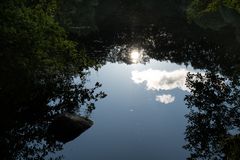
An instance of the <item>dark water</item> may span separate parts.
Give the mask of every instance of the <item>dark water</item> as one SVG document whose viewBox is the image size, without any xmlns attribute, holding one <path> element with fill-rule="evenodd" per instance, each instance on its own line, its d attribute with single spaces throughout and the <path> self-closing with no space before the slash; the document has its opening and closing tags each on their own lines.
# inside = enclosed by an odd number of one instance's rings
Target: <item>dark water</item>
<svg viewBox="0 0 240 160">
<path fill-rule="evenodd" d="M 189 157 L 199 159 L 223 159 L 230 153 L 238 153 L 239 142 L 238 138 L 240 123 L 240 117 L 239 75 L 240 71 L 239 46 L 239 24 L 240 16 L 225 9 L 221 15 L 223 20 L 212 24 L 213 19 L 209 18 L 209 24 L 204 22 L 188 22 L 185 12 L 187 7 L 187 2 L 179 0 L 174 1 L 136 0 L 129 1 L 125 0 L 108 0 L 102 1 L 92 0 L 86 1 L 82 0 L 75 5 L 70 5 L 65 8 L 66 13 L 70 10 L 79 9 L 74 15 L 66 14 L 66 17 L 71 17 L 73 24 L 69 27 L 72 38 L 80 43 L 80 47 L 84 47 L 88 55 L 97 62 L 99 66 L 98 70 L 90 69 L 85 82 L 76 75 L 73 81 L 77 84 L 82 84 L 82 89 L 79 94 L 86 94 L 84 88 L 90 88 L 99 82 L 103 85 L 95 90 L 106 92 L 107 97 L 95 102 L 96 109 L 88 115 L 94 124 L 77 138 L 64 144 L 47 145 L 45 142 L 48 120 L 42 121 L 27 119 L 28 124 L 22 128 L 18 128 L 19 135 L 10 137 L 10 146 L 20 142 L 19 138 L 29 143 L 19 149 L 20 155 L 14 157 L 19 160 L 26 154 L 34 154 L 41 144 L 45 153 L 40 156 L 47 158 L 63 155 L 63 159 L 74 160 L 96 160 L 100 159 L 111 160 L 144 160 L 148 159 L 153 160 L 165 159 L 174 160 L 185 159 Z M 42 102 L 41 99 L 33 104 L 57 103 L 52 100 Z M 25 129 L 29 130 L 24 138 L 20 131 Z M 32 145 L 38 147 L 27 150 Z M 233 147 L 231 151 L 227 150 L 229 146 Z M 232 21 L 225 22 L 232 16 Z M 30 128 L 38 125 L 36 130 Z M 15 118 L 15 114 L 11 118 Z"/>
</svg>

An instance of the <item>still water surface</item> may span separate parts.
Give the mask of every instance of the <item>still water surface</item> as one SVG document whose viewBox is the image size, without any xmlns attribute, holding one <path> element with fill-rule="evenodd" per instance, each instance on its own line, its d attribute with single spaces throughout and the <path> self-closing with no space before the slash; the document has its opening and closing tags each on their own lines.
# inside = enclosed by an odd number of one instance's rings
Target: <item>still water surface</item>
<svg viewBox="0 0 240 160">
<path fill-rule="evenodd" d="M 182 147 L 184 144 L 184 134 L 186 123 L 184 116 L 188 111 L 183 100 L 185 95 L 189 93 L 185 85 L 185 81 L 187 72 L 196 72 L 193 68 L 168 62 L 160 62 L 152 60 L 145 65 L 141 64 L 134 64 L 130 65 L 114 63 L 108 63 L 101 68 L 98 72 L 91 71 L 90 82 L 100 81 L 103 85 L 102 89 L 109 95 L 106 98 L 96 103 L 97 108 L 91 116 L 96 124 L 77 139 L 65 145 L 65 149 L 62 152 L 66 159 L 78 159 L 79 156 L 86 160 L 101 159 L 180 159 L 185 159 L 188 154 Z M 89 154 L 89 151 L 93 151 L 93 154 Z M 175 154 L 170 154 L 170 151 Z"/>
<path fill-rule="evenodd" d="M 71 38 L 79 43 L 79 48 L 84 48 L 86 53 L 97 65 L 97 70 L 90 68 L 88 75 L 70 75 L 75 77 L 73 81 L 65 81 L 70 79 L 61 75 L 54 81 L 49 84 L 42 82 L 38 82 L 24 86 L 17 86 L 18 83 L 9 84 L 10 88 L 6 87 L 10 94 L 1 93 L 2 104 L 7 106 L 12 103 L 13 107 L 7 113 L 12 113 L 6 121 L 2 140 L 6 156 L 15 159 L 22 159 L 32 157 L 45 159 L 63 155 L 63 159 L 72 160 L 183 160 L 189 157 L 193 159 L 222 159 L 239 154 L 240 110 L 240 93 L 239 80 L 240 70 L 239 41 L 240 15 L 230 8 L 222 7 L 216 13 L 190 23 L 185 13 L 190 4 L 184 0 L 163 1 L 159 0 L 101 0 L 85 0 L 73 1 L 65 4 L 62 15 L 72 26 L 68 27 Z M 73 135 L 62 143 L 52 138 L 59 134 L 59 132 L 52 134 L 51 127 L 55 125 L 56 119 L 60 121 L 60 136 L 64 138 L 65 128 L 61 126 L 69 127 L 61 118 L 69 120 L 63 113 L 79 114 L 84 115 L 79 108 L 85 107 L 88 102 L 94 103 L 97 109 L 93 107 L 86 115 L 94 122 L 91 127 L 80 135 Z M 95 91 L 103 92 L 100 95 L 94 95 Z M 60 20 L 60 24 L 65 26 L 65 21 Z M 76 119 L 79 120 L 79 116 L 72 116 Z M 74 128 L 74 122 L 69 128 Z M 229 150 L 230 146 L 234 149 Z"/>
<path fill-rule="evenodd" d="M 94 125 L 79 137 L 64 145 L 64 149 L 60 153 L 67 159 L 72 160 L 80 158 L 86 160 L 96 160 L 100 159 L 113 160 L 131 159 L 144 160 L 148 159 L 152 160 L 167 159 L 172 160 L 187 159 L 187 157 L 207 159 L 222 159 L 226 153 L 223 149 L 224 137 L 228 137 L 230 132 L 236 134 L 239 127 L 238 106 L 239 101 L 238 86 L 239 61 L 238 50 L 239 46 L 238 35 L 235 27 L 240 25 L 232 21 L 234 27 L 229 30 L 225 28 L 216 30 L 210 30 L 217 26 L 225 26 L 225 22 L 216 22 L 214 18 L 204 17 L 209 20 L 189 23 L 184 13 L 187 6 L 185 0 L 178 3 L 174 1 L 156 1 L 152 0 L 133 2 L 121 1 L 111 2 L 111 1 L 99 3 L 93 11 L 95 16 L 97 31 L 78 40 L 86 45 L 87 51 L 92 58 L 97 59 L 101 66 L 97 71 L 92 69 L 88 78 L 88 85 L 92 85 L 99 81 L 102 85 L 101 90 L 107 93 L 107 97 L 95 103 L 96 108 L 91 115 Z M 223 16 L 233 16 L 230 12 L 223 12 Z"/>
<path fill-rule="evenodd" d="M 190 73 L 194 75 L 198 73 L 203 76 L 209 71 L 205 69 L 195 69 L 190 65 L 179 64 L 169 61 L 160 61 L 153 59 L 149 59 L 145 64 L 139 63 L 142 52 L 127 52 L 131 64 L 106 62 L 98 71 L 92 70 L 89 79 L 89 86 L 101 81 L 102 85 L 101 89 L 109 95 L 101 101 L 96 102 L 96 109 L 91 116 L 95 123 L 92 127 L 74 141 L 67 143 L 61 153 L 67 159 L 77 159 L 81 157 L 86 160 L 109 159 L 142 159 L 140 160 L 150 159 L 154 160 L 161 159 L 170 159 L 172 160 L 185 159 L 190 156 L 190 152 L 183 148 L 187 143 L 185 138 L 189 131 L 185 127 L 190 124 L 198 130 L 192 129 L 194 133 L 188 140 L 204 143 L 205 139 L 211 144 L 211 138 L 207 137 L 213 133 L 205 135 L 198 141 L 198 136 L 202 134 L 201 125 L 198 120 L 194 122 L 191 116 L 187 118 L 186 115 L 191 115 L 189 107 L 186 100 L 186 95 L 190 95 L 194 93 L 186 84 L 187 74 Z M 203 87 L 199 87 L 200 93 L 206 94 L 206 98 L 198 101 L 209 101 L 206 91 Z M 230 127 L 229 132 L 234 128 L 234 135 L 239 131 L 234 127 Z M 224 99 L 222 103 L 229 107 L 228 101 Z M 222 82 L 227 84 L 232 80 L 227 79 Z M 215 122 L 209 116 L 209 121 L 212 121 L 214 129 Z M 206 102 L 208 106 L 215 105 L 215 102 L 210 103 Z M 204 87 L 211 88 L 211 84 L 207 83 Z M 216 95 L 212 100 L 217 100 L 220 96 Z M 221 113 L 219 119 L 225 118 Z M 215 132 L 212 137 L 219 136 Z M 199 114 L 206 112 L 200 110 Z M 205 121 L 200 118 L 200 123 Z M 217 72 L 220 77 L 224 76 Z M 208 133 L 209 128 L 205 126 Z M 216 126 L 217 131 L 220 126 Z M 89 151 L 94 153 L 89 155 Z"/>
</svg>

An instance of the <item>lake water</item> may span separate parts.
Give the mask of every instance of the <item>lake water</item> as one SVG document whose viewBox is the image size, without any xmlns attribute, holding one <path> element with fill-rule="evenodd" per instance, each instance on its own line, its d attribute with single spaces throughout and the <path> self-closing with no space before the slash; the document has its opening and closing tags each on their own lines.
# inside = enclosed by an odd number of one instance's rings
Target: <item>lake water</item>
<svg viewBox="0 0 240 160">
<path fill-rule="evenodd" d="M 205 142 L 204 138 L 208 139 L 213 137 L 207 135 L 201 136 L 200 124 L 190 117 L 184 117 L 192 113 L 191 103 L 197 106 L 194 110 L 198 110 L 197 100 L 193 101 L 185 99 L 187 95 L 193 95 L 194 89 L 199 93 L 194 96 L 199 97 L 199 101 L 208 101 L 208 94 L 212 93 L 203 87 L 197 88 L 187 86 L 187 78 L 189 83 L 191 78 L 187 77 L 188 73 L 195 75 L 199 74 L 205 76 L 210 72 L 215 75 L 226 78 L 223 82 L 229 81 L 228 76 L 224 75 L 229 68 L 227 63 L 219 63 L 223 57 L 217 53 L 222 49 L 218 44 L 211 45 L 206 37 L 202 37 L 205 41 L 184 40 L 185 37 L 175 40 L 173 34 L 161 30 L 156 32 L 153 37 L 139 33 L 132 33 L 134 38 L 116 38 L 104 48 L 99 47 L 96 43 L 104 44 L 104 39 L 98 40 L 93 39 L 94 43 L 93 48 L 88 52 L 91 56 L 99 58 L 103 65 L 97 71 L 91 70 L 88 79 L 88 85 L 91 86 L 98 82 L 102 84 L 101 90 L 107 93 L 107 97 L 95 103 L 96 108 L 91 115 L 94 125 L 75 140 L 64 145 L 64 149 L 60 152 L 64 157 L 64 159 L 79 159 L 79 157 L 86 160 L 109 159 L 157 159 L 187 159 L 192 153 L 182 147 L 190 141 L 196 149 L 198 145 L 194 146 L 194 141 L 200 144 Z M 216 89 L 214 78 L 208 77 L 211 83 L 205 84 L 204 76 L 200 81 L 206 87 Z M 192 132 L 187 130 L 187 126 L 193 130 L 198 129 L 191 136 L 185 139 L 187 134 Z M 217 155 L 218 149 L 214 149 L 207 154 L 213 153 Z M 202 105 L 218 105 L 213 102 Z M 198 94 L 207 94 L 205 99 Z M 217 100 L 219 95 L 217 95 L 212 99 Z M 198 141 L 198 136 L 204 139 Z M 206 119 L 211 121 L 212 116 Z M 170 45 L 162 47 L 165 43 Z M 226 99 L 222 103 L 228 103 Z M 202 110 L 198 109 L 201 115 Z"/>
<path fill-rule="evenodd" d="M 63 78 L 54 85 L 47 85 L 42 88 L 37 88 L 39 95 L 35 93 L 35 86 L 24 86 L 20 90 L 28 90 L 22 95 L 17 90 L 19 86 L 11 85 L 15 87 L 13 98 L 6 99 L 5 95 L 1 97 L 4 105 L 11 104 L 18 107 L 8 119 L 3 136 L 6 153 L 11 153 L 12 159 L 22 159 L 31 157 L 46 159 L 59 156 L 67 160 L 181 160 L 189 158 L 196 159 L 222 159 L 234 156 L 238 157 L 240 140 L 239 136 L 240 128 L 240 89 L 239 85 L 240 65 L 239 51 L 240 47 L 240 16 L 238 12 L 226 7 L 221 7 L 216 13 L 211 13 L 202 18 L 190 21 L 185 13 L 190 4 L 184 0 L 163 1 L 159 0 L 81 0 L 68 2 L 63 10 L 64 19 L 59 18 L 61 25 L 65 26 L 68 21 L 71 25 L 68 29 L 71 38 L 79 43 L 79 48 L 83 48 L 94 64 L 89 66 L 88 74 L 80 75 L 74 75 L 73 83 L 67 81 Z M 50 129 L 57 119 L 62 116 L 64 112 L 85 116 L 93 121 L 93 125 L 80 135 L 74 135 L 65 141 L 51 140 L 54 136 Z M 95 106 L 88 112 L 82 110 L 86 105 Z M 24 109 L 25 105 L 29 106 L 37 106 L 32 110 Z M 60 125 L 67 127 L 69 125 L 61 121 Z M 73 116 L 74 120 L 79 120 L 79 116 Z M 77 103 L 72 104 L 75 99 L 80 99 Z M 74 128 L 74 122 L 68 129 Z M 101 95 L 93 95 L 99 91 Z M 68 109 L 73 104 L 75 108 Z M 54 90 L 51 86 L 58 86 Z M 67 88 L 62 89 L 61 85 Z M 63 127 L 63 137 L 65 132 Z"/>
<path fill-rule="evenodd" d="M 166 159 L 177 160 L 192 157 L 207 159 L 212 158 L 222 159 L 223 155 L 219 146 L 220 140 L 215 140 L 234 128 L 238 128 L 236 124 L 225 124 L 228 116 L 219 111 L 218 118 L 211 116 L 202 117 L 213 113 L 206 107 L 216 109 L 220 106 L 225 109 L 224 103 L 227 107 L 234 105 L 229 103 L 226 98 L 220 103 L 216 102 L 221 95 L 210 95 L 219 91 L 216 79 L 222 77 L 222 84 L 226 83 L 237 77 L 236 71 L 233 75 L 229 68 L 237 69 L 235 64 L 239 62 L 227 53 L 235 54 L 239 44 L 235 42 L 236 32 L 231 35 L 226 36 L 224 31 L 213 31 L 202 28 L 193 23 L 189 24 L 183 14 L 184 2 L 182 7 L 173 2 L 140 1 L 136 2 L 119 1 L 112 3 L 108 3 L 99 3 L 95 11 L 96 26 L 97 31 L 79 41 L 86 44 L 87 51 L 92 58 L 97 59 L 102 66 L 96 71 L 92 70 L 88 78 L 90 86 L 99 81 L 102 85 L 101 90 L 107 93 L 107 97 L 95 103 L 96 108 L 91 115 L 94 125 L 75 140 L 64 145 L 64 149 L 60 153 L 67 159 L 72 160 L 80 158 L 86 160 L 109 159 L 120 160 L 124 159 L 153 160 Z M 186 77 L 188 73 L 194 74 L 195 78 Z M 204 86 L 198 87 L 198 83 Z M 226 95 L 230 97 L 230 93 L 226 93 Z M 197 73 L 203 76 L 198 77 Z"/>
<path fill-rule="evenodd" d="M 66 159 L 79 159 L 79 157 L 86 160 L 103 159 L 155 159 L 185 159 L 188 154 L 182 147 L 185 143 L 184 136 L 186 121 L 184 117 L 188 110 L 183 101 L 186 94 L 189 94 L 185 85 L 185 79 L 187 72 L 195 72 L 193 68 L 168 62 L 159 62 L 155 60 L 151 60 L 146 65 L 140 64 L 134 64 L 130 65 L 114 63 L 108 63 L 101 68 L 98 72 L 91 71 L 90 82 L 94 83 L 98 81 L 102 83 L 102 88 L 108 95 L 106 98 L 96 103 L 97 108 L 91 116 L 95 123 L 91 128 L 78 138 L 72 142 L 66 144 L 62 152 Z M 88 153 L 93 151 L 93 155 Z"/>
</svg>

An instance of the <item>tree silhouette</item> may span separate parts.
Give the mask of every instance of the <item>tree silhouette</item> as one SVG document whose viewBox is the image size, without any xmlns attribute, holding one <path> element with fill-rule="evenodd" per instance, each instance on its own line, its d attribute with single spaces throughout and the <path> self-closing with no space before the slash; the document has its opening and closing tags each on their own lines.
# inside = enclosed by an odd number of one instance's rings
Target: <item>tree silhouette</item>
<svg viewBox="0 0 240 160">
<path fill-rule="evenodd" d="M 227 139 L 239 133 L 240 121 L 239 102 L 240 104 L 239 88 L 238 84 L 234 83 L 227 78 L 220 75 L 208 72 L 204 75 L 200 73 L 194 74 L 188 74 L 186 82 L 187 87 L 191 90 L 191 94 L 186 96 L 185 99 L 187 105 L 190 111 L 186 116 L 188 123 L 185 134 L 187 143 L 184 147 L 191 152 L 191 157 L 188 159 L 222 159 L 228 156 L 224 150 L 224 146 L 229 144 L 225 144 Z"/>
<path fill-rule="evenodd" d="M 94 61 L 89 60 L 83 51 L 77 49 L 77 44 L 69 39 L 63 28 L 58 25 L 54 18 L 57 2 L 54 0 L 48 1 L 16 0 L 0 1 L 0 93 L 0 104 L 1 108 L 0 119 L 1 130 L 0 135 L 0 150 L 2 159 L 44 159 L 49 152 L 53 152 L 61 149 L 62 143 L 54 140 L 51 134 L 48 133 L 48 128 L 57 117 L 66 113 L 73 114 L 77 114 L 88 119 L 91 112 L 95 107 L 94 102 L 107 95 L 101 91 L 95 92 L 97 88 L 101 87 L 101 83 L 97 83 L 91 88 L 86 86 L 88 71 L 89 67 L 95 66 Z M 74 79 L 79 76 L 79 82 L 75 84 Z"/>
</svg>

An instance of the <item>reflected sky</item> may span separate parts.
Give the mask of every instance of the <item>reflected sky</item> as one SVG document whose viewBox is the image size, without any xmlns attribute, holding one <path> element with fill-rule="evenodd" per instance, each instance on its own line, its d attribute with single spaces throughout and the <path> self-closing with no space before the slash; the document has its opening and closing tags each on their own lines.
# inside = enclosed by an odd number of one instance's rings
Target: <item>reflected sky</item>
<svg viewBox="0 0 240 160">
<path fill-rule="evenodd" d="M 139 84 L 145 84 L 147 90 L 158 91 L 169 91 L 175 89 L 179 89 L 183 91 L 189 91 L 185 84 L 186 82 L 186 77 L 188 72 L 191 72 L 185 68 L 173 70 L 174 71 L 158 70 L 153 70 L 151 67 L 150 69 L 141 71 L 136 70 L 132 71 L 131 79 L 132 79 L 134 83 Z M 161 103 L 166 104 L 172 103 L 175 101 L 175 97 L 170 94 L 165 94 L 161 95 L 157 95 L 155 99 L 157 101 Z"/>
<path fill-rule="evenodd" d="M 156 96 L 156 99 L 155 100 L 160 102 L 161 103 L 167 104 L 172 103 L 175 101 L 175 97 L 169 94 L 165 95 L 164 93 L 164 95 L 160 95 Z"/>
<path fill-rule="evenodd" d="M 147 91 L 148 90 L 158 90 L 156 91 L 163 90 L 170 90 L 178 88 L 184 91 L 186 91 L 188 90 L 186 86 L 185 87 L 186 76 L 189 71 L 186 69 L 180 69 L 171 71 L 159 70 L 154 70 L 150 68 L 150 69 L 142 71 L 140 71 L 136 70 L 132 71 L 132 75 L 131 79 L 137 84 L 142 84 L 140 83 L 146 82 Z"/>
<path fill-rule="evenodd" d="M 74 141 L 66 144 L 62 153 L 67 160 L 77 160 L 80 158 L 86 160 L 111 159 L 117 160 L 128 159 L 134 159 L 143 160 L 150 159 L 152 160 L 167 159 L 175 160 L 184 159 L 188 156 L 188 152 L 182 148 L 184 142 L 184 133 L 187 122 L 184 116 L 188 111 L 184 103 L 184 96 L 189 93 L 184 83 L 187 72 L 196 72 L 193 68 L 182 65 L 178 65 L 173 63 L 151 60 L 145 65 L 137 63 L 132 65 L 112 63 L 108 63 L 97 71 L 92 70 L 89 80 L 89 86 L 99 81 L 103 85 L 101 89 L 109 95 L 106 98 L 96 103 L 97 108 L 94 111 L 91 118 L 93 119 L 94 125 Z M 89 150 L 93 151 L 93 154 L 89 154 Z"/>
</svg>

